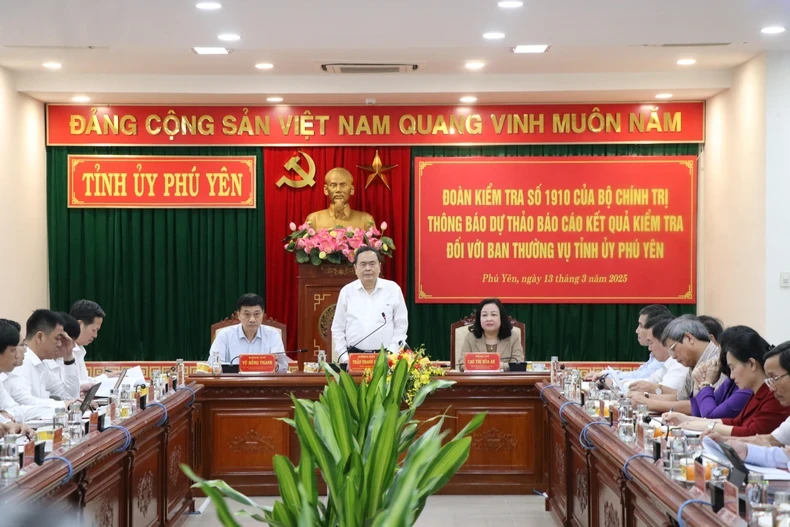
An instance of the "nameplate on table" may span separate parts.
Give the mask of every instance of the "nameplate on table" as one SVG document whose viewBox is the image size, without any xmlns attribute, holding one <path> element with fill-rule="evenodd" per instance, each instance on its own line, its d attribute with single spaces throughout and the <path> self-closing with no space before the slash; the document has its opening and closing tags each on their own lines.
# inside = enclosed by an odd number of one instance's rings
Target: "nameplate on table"
<svg viewBox="0 0 790 527">
<path fill-rule="evenodd" d="M 98 411 L 94 411 L 90 413 L 89 422 L 89 433 L 93 432 L 98 431 L 99 419 L 99 415 Z"/>
<path fill-rule="evenodd" d="M 35 442 L 31 440 L 24 444 L 23 468 L 26 468 L 35 462 Z"/>
<path fill-rule="evenodd" d="M 723 484 L 724 503 L 722 508 L 718 511 L 717 515 L 729 525 L 735 527 L 746 526 L 747 524 L 739 515 L 739 488 L 729 481 L 725 481 Z"/>
<path fill-rule="evenodd" d="M 349 355 L 347 372 L 356 372 L 363 373 L 367 370 L 372 370 L 378 357 L 379 353 L 350 353 Z"/>
<path fill-rule="evenodd" d="M 244 373 L 274 373 L 276 370 L 276 356 L 272 354 L 241 354 L 239 357 L 239 372 Z"/>
<path fill-rule="evenodd" d="M 499 353 L 470 353 L 465 355 L 464 360 L 464 367 L 465 371 L 500 371 L 501 366 Z"/>
<path fill-rule="evenodd" d="M 63 427 L 59 427 L 54 429 L 53 434 L 53 441 L 52 450 L 53 452 L 58 450 L 62 447 L 63 439 Z"/>
</svg>

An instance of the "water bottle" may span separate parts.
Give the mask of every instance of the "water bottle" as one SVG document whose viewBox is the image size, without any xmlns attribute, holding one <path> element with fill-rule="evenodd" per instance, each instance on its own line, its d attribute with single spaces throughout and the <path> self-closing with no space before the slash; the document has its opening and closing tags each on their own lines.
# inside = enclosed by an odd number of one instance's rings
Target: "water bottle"
<svg viewBox="0 0 790 527">
<path fill-rule="evenodd" d="M 681 461 L 687 457 L 687 445 L 685 436 L 682 429 L 672 429 L 670 432 L 670 442 L 668 446 L 669 454 L 669 461 L 670 477 L 675 480 L 685 480 L 685 474 L 681 474 Z"/>
<path fill-rule="evenodd" d="M 161 374 L 160 370 L 153 370 L 151 376 L 151 392 L 152 396 L 151 401 L 160 401 L 161 397 L 162 397 L 160 385 L 160 380 Z"/>
<path fill-rule="evenodd" d="M 213 374 L 218 375 L 222 373 L 222 368 L 218 350 L 212 350 L 211 355 L 209 359 L 209 365 Z"/>
<path fill-rule="evenodd" d="M 130 384 L 124 384 L 121 389 L 120 393 L 119 412 L 119 417 L 121 421 L 130 418 L 132 414 L 131 389 Z"/>
<path fill-rule="evenodd" d="M 177 388 L 181 388 L 185 387 L 185 365 L 183 359 L 177 359 L 176 364 Z"/>
<path fill-rule="evenodd" d="M 550 364 L 550 380 L 551 384 L 559 384 L 558 373 L 559 375 L 559 363 L 558 356 L 552 356 Z"/>
<path fill-rule="evenodd" d="M 82 441 L 84 433 L 84 428 L 82 418 L 81 403 L 72 403 L 69 408 L 69 415 L 68 419 L 69 423 L 68 428 L 70 442 L 72 447 L 77 445 Z"/>
<path fill-rule="evenodd" d="M 19 455 L 17 445 L 17 441 L 20 435 L 10 434 L 5 436 L 4 440 L 0 445 L 0 479 L 4 485 L 14 480 L 19 476 L 20 465 L 19 467 Z"/>
<path fill-rule="evenodd" d="M 750 472 L 748 476 L 748 482 L 745 493 L 747 502 L 753 507 L 756 505 L 767 503 L 767 489 L 768 485 L 762 473 Z"/>
<path fill-rule="evenodd" d="M 634 415 L 630 399 L 624 398 L 618 409 L 618 436 L 620 440 L 627 444 L 632 444 L 635 440 L 635 430 Z"/>
</svg>

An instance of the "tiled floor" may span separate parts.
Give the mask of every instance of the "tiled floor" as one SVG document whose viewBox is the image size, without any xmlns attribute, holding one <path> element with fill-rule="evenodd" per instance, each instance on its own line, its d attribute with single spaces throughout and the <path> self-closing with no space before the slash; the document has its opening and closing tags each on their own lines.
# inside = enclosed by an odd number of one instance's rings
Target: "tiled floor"
<svg viewBox="0 0 790 527">
<path fill-rule="evenodd" d="M 544 511 L 544 498 L 537 496 L 434 496 L 428 499 L 427 506 L 416 524 L 417 527 L 525 527 L 529 526 L 552 527 L 553 522 L 549 514 Z M 185 527 L 210 527 L 221 526 L 214 509 L 210 503 L 201 514 L 190 516 L 185 523 Z M 238 518 L 239 523 L 246 527 L 256 526 L 263 527 L 263 524 L 249 518 Z M 271 506 L 276 498 L 271 497 L 253 498 L 262 506 Z M 233 502 L 229 502 L 233 511 L 245 508 Z M 200 508 L 205 500 L 201 498 L 196 500 L 196 507 Z"/>
</svg>

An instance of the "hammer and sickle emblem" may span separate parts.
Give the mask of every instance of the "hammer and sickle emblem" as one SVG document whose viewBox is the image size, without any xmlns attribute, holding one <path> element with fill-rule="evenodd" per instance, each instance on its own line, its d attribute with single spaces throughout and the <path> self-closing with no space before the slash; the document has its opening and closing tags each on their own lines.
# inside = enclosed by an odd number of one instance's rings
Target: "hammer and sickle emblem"
<svg viewBox="0 0 790 527">
<path fill-rule="evenodd" d="M 303 188 L 307 186 L 311 187 L 315 185 L 315 164 L 312 158 L 303 151 L 297 152 L 306 158 L 308 165 L 308 171 L 306 171 L 299 165 L 300 155 L 294 155 L 284 164 L 284 168 L 288 171 L 293 171 L 301 177 L 301 181 L 296 181 L 286 176 L 282 176 L 276 183 L 278 188 L 285 184 L 293 188 Z"/>
</svg>

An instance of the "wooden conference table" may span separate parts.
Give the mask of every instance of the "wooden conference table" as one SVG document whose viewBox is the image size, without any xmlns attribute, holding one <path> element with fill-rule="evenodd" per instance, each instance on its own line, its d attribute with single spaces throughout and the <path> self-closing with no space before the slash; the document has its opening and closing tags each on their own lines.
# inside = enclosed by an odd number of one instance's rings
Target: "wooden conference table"
<svg viewBox="0 0 790 527">
<path fill-rule="evenodd" d="M 0 508 L 22 503 L 26 506 L 48 505 L 64 511 L 64 515 L 78 513 L 82 525 L 104 527 L 175 526 L 184 522 L 186 512 L 193 508 L 191 483 L 179 467 L 181 463 L 192 464 L 194 450 L 193 393 L 199 397 L 202 387 L 192 383 L 189 390 L 179 390 L 162 401 L 169 419 L 162 423 L 165 412 L 160 406 L 151 406 L 120 423 L 130 432 L 131 442 L 126 450 L 117 453 L 128 441 L 123 430 L 113 429 L 93 433 L 76 447 L 49 455 L 60 455 L 70 461 L 73 471 L 67 481 L 68 467 L 62 460 L 51 460 L 30 469 L 28 473 L 0 490 Z"/>
<path fill-rule="evenodd" d="M 198 443 L 195 470 L 206 479 L 222 479 L 238 490 L 250 496 L 278 495 L 278 488 L 272 462 L 274 454 L 287 455 L 296 465 L 300 453 L 296 432 L 279 418 L 293 418 L 291 392 L 299 398 L 316 400 L 326 384 L 325 374 L 292 373 L 255 375 L 244 374 L 194 375 L 189 379 L 205 386 L 196 399 Z M 443 490 L 447 494 L 532 494 L 534 489 L 545 490 L 547 481 L 544 476 L 547 470 L 543 454 L 543 407 L 535 385 L 541 379 L 541 375 L 519 373 L 465 374 L 449 372 L 445 378 L 458 384 L 430 395 L 415 416 L 422 420 L 447 412 L 446 426 L 454 436 L 477 413 L 487 411 L 488 415 L 483 425 L 474 435 L 469 459 Z"/>
<path fill-rule="evenodd" d="M 579 405 L 571 404 L 562 409 L 562 418 L 559 414 L 560 407 L 567 401 L 555 386 L 543 391 L 546 421 L 543 457 L 546 461 L 549 500 L 548 507 L 557 525 L 580 527 L 612 527 L 673 526 L 681 503 L 693 498 L 686 489 L 674 483 L 658 468 L 653 466 L 650 459 L 640 458 L 632 460 L 628 465 L 629 479 L 624 476 L 623 467 L 630 456 L 641 452 L 622 443 L 616 436 L 616 431 L 604 425 L 588 427 L 586 436 L 593 449 L 583 448 L 579 438 L 582 428 L 593 421 Z M 708 506 L 693 504 L 684 508 L 683 517 L 686 526 L 703 527 L 727 526 Z M 547 383 L 538 383 L 537 388 L 542 389 Z"/>
</svg>

